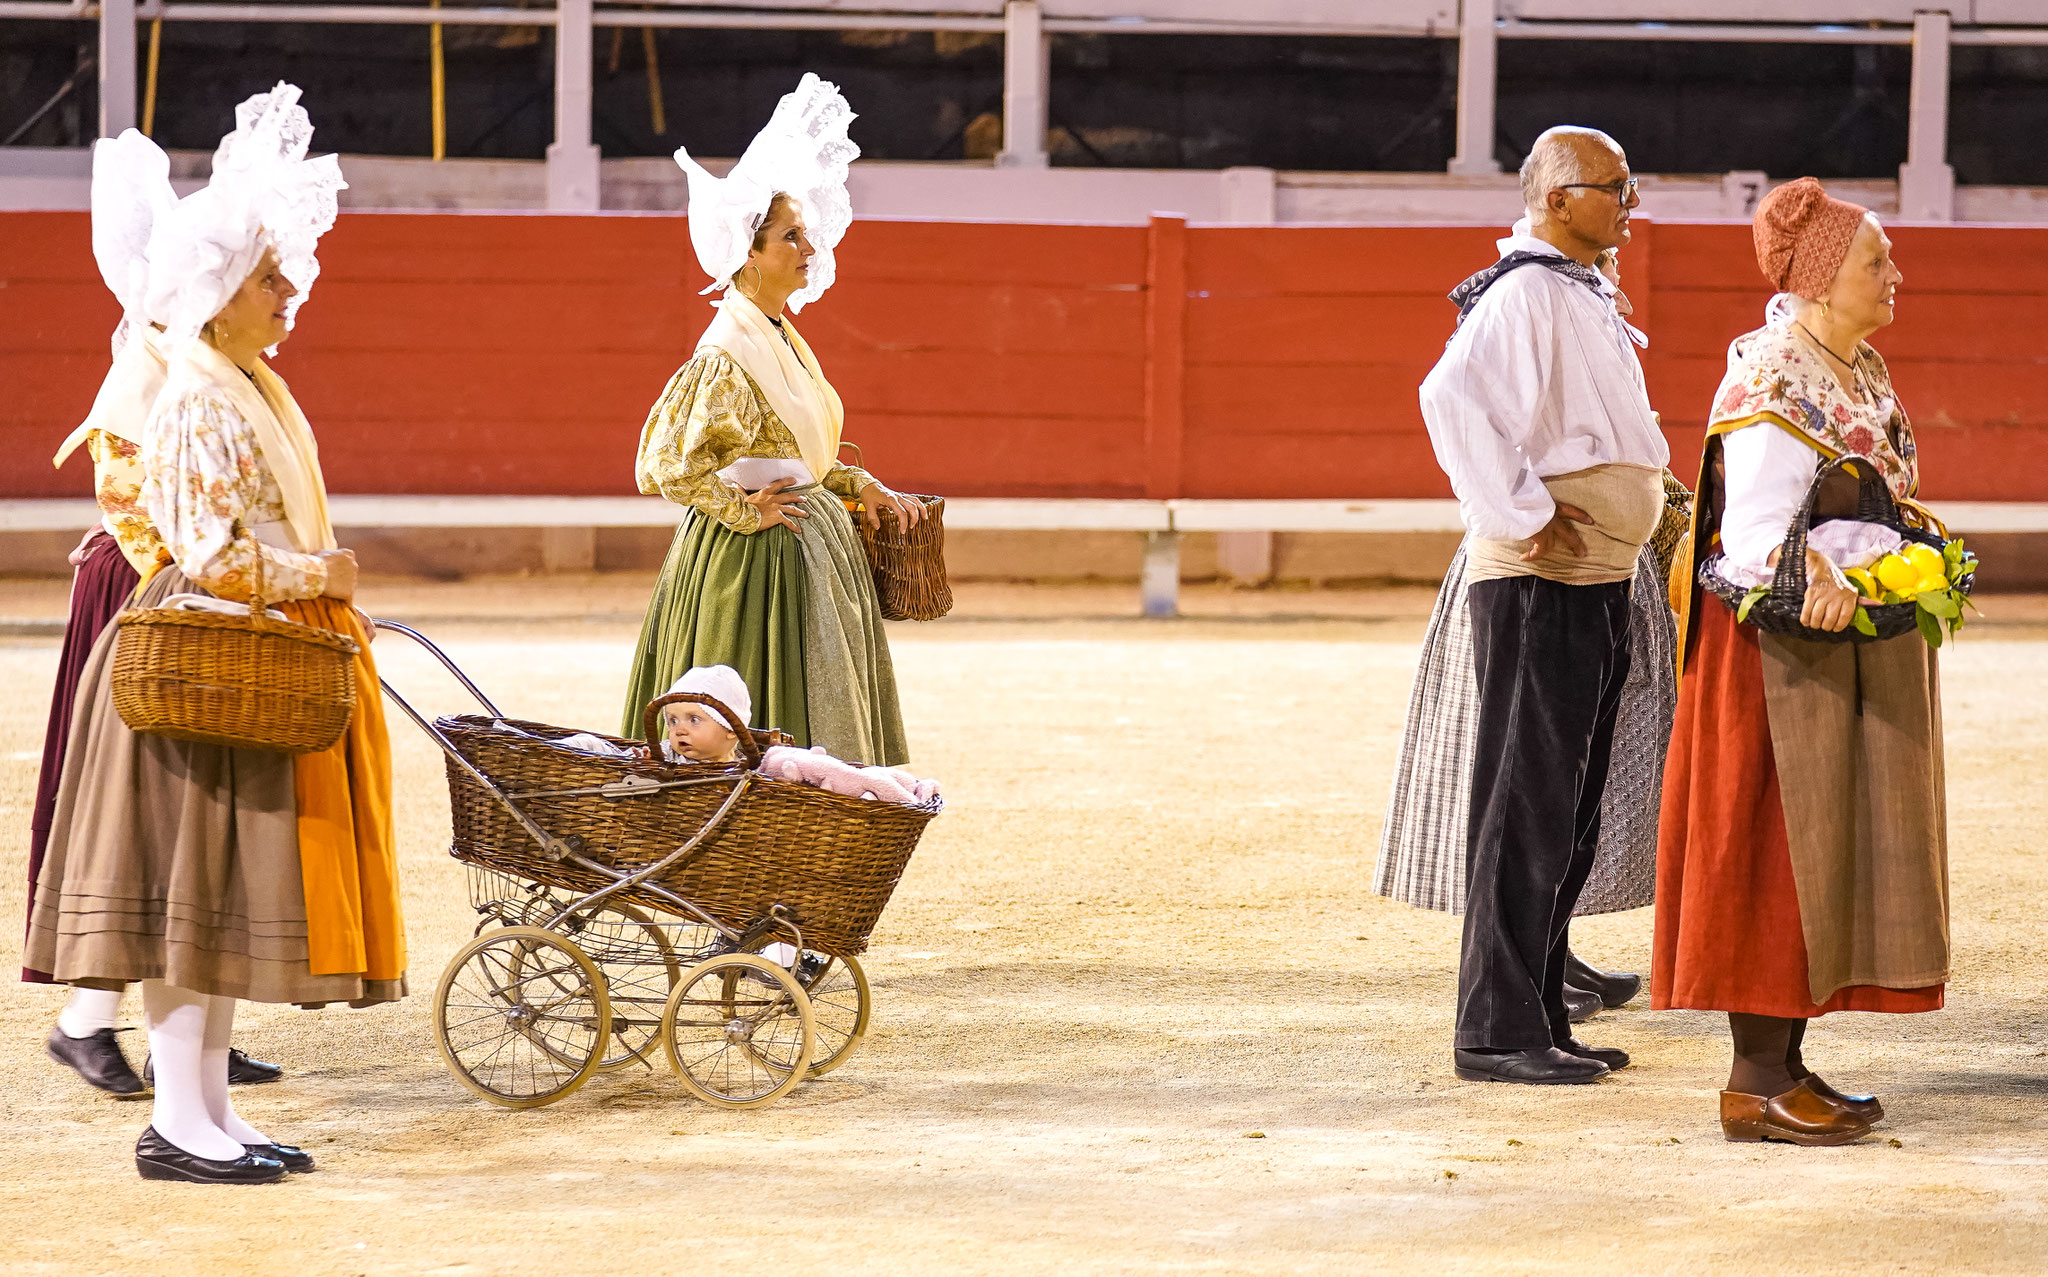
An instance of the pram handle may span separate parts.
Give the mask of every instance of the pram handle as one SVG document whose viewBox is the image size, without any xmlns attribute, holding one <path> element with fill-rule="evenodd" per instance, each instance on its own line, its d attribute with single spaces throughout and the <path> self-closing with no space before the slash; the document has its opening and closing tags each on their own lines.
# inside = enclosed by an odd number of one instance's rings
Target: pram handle
<svg viewBox="0 0 2048 1277">
<path fill-rule="evenodd" d="M 661 724 L 661 710 L 673 703 L 690 703 L 702 705 L 715 711 L 729 726 L 738 725 L 735 733 L 740 751 L 749 769 L 757 769 L 762 762 L 763 752 L 752 731 L 741 717 L 716 698 L 703 694 L 682 692 L 666 694 L 649 703 L 643 714 L 643 734 L 655 756 L 661 757 L 664 733 Z"/>
</svg>

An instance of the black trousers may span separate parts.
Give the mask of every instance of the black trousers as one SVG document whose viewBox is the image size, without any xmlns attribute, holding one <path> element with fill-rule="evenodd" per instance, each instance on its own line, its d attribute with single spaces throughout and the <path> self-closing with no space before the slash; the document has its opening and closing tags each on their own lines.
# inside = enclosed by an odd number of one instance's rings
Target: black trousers
<svg viewBox="0 0 2048 1277">
<path fill-rule="evenodd" d="M 1616 711 L 1630 664 L 1630 582 L 1570 586 L 1535 576 L 1476 581 L 1468 589 L 1480 707 L 1468 823 L 1467 884 L 1455 1045 L 1467 1049 L 1525 1050 L 1549 1047 L 1571 1035 L 1563 998 L 1569 919 L 1594 861 Z"/>
</svg>

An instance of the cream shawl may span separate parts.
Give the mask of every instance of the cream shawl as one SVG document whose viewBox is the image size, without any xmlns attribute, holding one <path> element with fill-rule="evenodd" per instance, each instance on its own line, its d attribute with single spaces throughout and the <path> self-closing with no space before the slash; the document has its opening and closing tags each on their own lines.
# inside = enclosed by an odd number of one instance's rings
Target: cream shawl
<svg viewBox="0 0 2048 1277">
<path fill-rule="evenodd" d="M 782 321 L 781 333 L 760 308 L 736 290 L 730 290 L 716 307 L 719 312 L 697 343 L 697 354 L 713 348 L 731 357 L 746 371 L 793 436 L 813 481 L 822 480 L 836 462 L 844 416 L 841 399 L 824 376 L 811 349 L 787 318 Z"/>
<path fill-rule="evenodd" d="M 323 476 L 312 431 L 284 382 L 260 359 L 252 376 L 246 373 L 204 339 L 190 341 L 175 364 L 158 402 L 171 405 L 193 389 L 206 388 L 220 392 L 250 426 L 259 450 L 280 490 L 294 549 L 305 553 L 337 548 L 328 510 Z"/>
<path fill-rule="evenodd" d="M 72 453 L 96 431 L 139 445 L 142 441 L 142 430 L 167 375 L 167 359 L 161 334 L 143 324 L 138 334 L 132 335 L 117 354 L 86 419 L 68 435 L 53 458 L 53 465 L 61 467 Z"/>
</svg>

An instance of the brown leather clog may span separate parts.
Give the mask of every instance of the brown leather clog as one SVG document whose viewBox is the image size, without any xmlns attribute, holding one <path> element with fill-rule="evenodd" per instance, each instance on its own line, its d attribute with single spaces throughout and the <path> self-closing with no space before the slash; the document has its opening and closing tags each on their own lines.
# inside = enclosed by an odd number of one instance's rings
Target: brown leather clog
<svg viewBox="0 0 2048 1277">
<path fill-rule="evenodd" d="M 1884 1118 L 1885 1110 L 1876 1096 L 1867 1094 L 1845 1095 L 1836 1091 L 1816 1074 L 1809 1074 L 1804 1083 L 1817 1095 L 1869 1124 L 1873 1125 Z"/>
<path fill-rule="evenodd" d="M 1804 1081 L 1779 1096 L 1765 1097 L 1724 1090 L 1721 1094 L 1721 1122 L 1726 1140 L 1733 1142 L 1777 1141 L 1807 1146 L 1833 1146 L 1851 1142 L 1871 1132 L 1869 1123 L 1820 1096 Z"/>
</svg>

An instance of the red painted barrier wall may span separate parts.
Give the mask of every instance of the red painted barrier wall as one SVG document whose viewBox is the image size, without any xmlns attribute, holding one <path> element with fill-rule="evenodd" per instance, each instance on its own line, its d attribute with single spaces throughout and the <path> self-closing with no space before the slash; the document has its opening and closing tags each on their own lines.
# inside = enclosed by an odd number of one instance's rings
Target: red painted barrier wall
<svg viewBox="0 0 2048 1277">
<path fill-rule="evenodd" d="M 1420 422 L 1415 389 L 1453 327 L 1447 289 L 1494 257 L 1494 232 L 1469 228 L 1191 227 L 1165 220 L 1146 227 L 858 222 L 840 248 L 838 285 L 799 320 L 848 404 L 847 437 L 864 445 L 871 468 L 899 487 L 961 495 L 1284 497 L 1427 497 L 1448 495 Z M 610 494 L 632 492 L 631 461 L 643 415 L 710 315 L 680 217 L 349 213 L 322 244 L 323 273 L 278 364 L 319 432 L 329 485 L 337 492 Z M 2048 437 L 2048 228 L 1902 227 L 1893 232 L 1905 278 L 1898 322 L 1876 338 L 1921 433 L 1926 492 L 1937 499 L 2048 500 L 2048 468 L 2034 464 L 2034 444 Z M 92 401 L 118 311 L 95 273 L 84 213 L 0 213 L 0 497 L 85 495 L 91 486 L 82 458 L 57 473 L 44 460 Z M 1743 225 L 1641 224 L 1623 259 L 1624 283 L 1652 340 L 1646 371 L 1681 473 L 1695 463 L 1705 411 L 1731 337 L 1759 324 L 1765 298 Z"/>
</svg>

